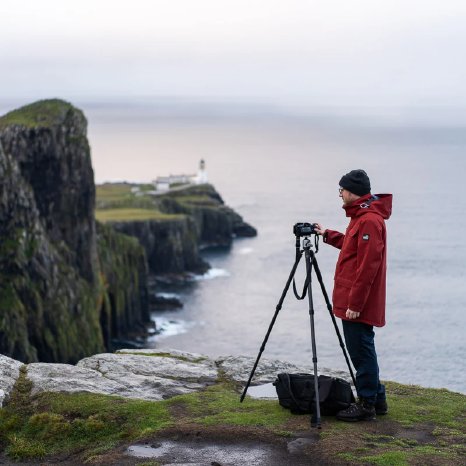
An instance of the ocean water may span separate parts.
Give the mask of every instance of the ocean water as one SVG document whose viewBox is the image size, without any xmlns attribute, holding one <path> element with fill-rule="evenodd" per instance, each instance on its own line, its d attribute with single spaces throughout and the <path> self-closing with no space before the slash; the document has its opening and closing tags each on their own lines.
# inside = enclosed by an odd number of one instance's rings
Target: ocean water
<svg viewBox="0 0 466 466">
<path fill-rule="evenodd" d="M 257 355 L 294 261 L 295 243 L 292 228 L 297 221 L 319 222 L 328 227 L 344 231 L 347 223 L 338 193 L 338 181 L 343 174 L 354 168 L 365 168 L 371 179 L 374 193 L 392 193 L 394 197 L 392 218 L 387 222 L 388 248 L 387 325 L 375 331 L 381 379 L 449 389 L 466 393 L 465 335 L 466 321 L 466 198 L 464 189 L 466 169 L 466 130 L 457 124 L 432 125 L 413 122 L 366 120 L 269 114 L 181 114 L 161 113 L 150 108 L 84 107 L 89 120 L 89 135 L 96 181 L 150 181 L 159 175 L 196 172 L 199 160 L 205 159 L 209 178 L 227 203 L 259 230 L 257 238 L 237 239 L 229 251 L 205 251 L 205 256 L 213 268 L 208 275 L 181 288 L 168 288 L 161 291 L 178 294 L 184 304 L 184 309 L 156 314 L 154 318 L 162 332 L 147 343 L 158 348 L 174 348 L 212 355 Z M 312 365 L 311 340 L 307 299 L 298 302 L 290 289 L 262 356 Z M 346 365 L 315 275 L 313 284 L 318 366 L 345 369 Z M 331 295 L 338 250 L 321 243 L 317 257 L 327 291 Z M 298 288 L 302 289 L 304 266 L 303 260 L 297 273 Z"/>
</svg>

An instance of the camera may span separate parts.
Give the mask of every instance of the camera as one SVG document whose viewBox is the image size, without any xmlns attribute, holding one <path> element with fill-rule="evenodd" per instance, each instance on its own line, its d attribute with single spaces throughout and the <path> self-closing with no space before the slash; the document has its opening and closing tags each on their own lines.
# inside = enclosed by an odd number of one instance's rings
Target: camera
<svg viewBox="0 0 466 466">
<path fill-rule="evenodd" d="M 316 224 L 314 223 L 310 223 L 304 222 L 306 223 L 296 223 L 293 228 L 293 231 L 294 235 L 298 237 L 309 236 L 313 234 L 316 234 L 315 228 Z"/>
</svg>

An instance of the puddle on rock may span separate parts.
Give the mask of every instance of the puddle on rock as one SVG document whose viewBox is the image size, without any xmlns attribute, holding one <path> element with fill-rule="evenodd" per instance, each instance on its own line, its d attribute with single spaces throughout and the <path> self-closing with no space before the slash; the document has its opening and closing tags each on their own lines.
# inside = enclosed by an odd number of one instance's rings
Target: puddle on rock
<svg viewBox="0 0 466 466">
<path fill-rule="evenodd" d="M 271 383 L 263 384 L 264 385 L 252 386 L 248 387 L 247 394 L 253 398 L 268 399 L 277 399 L 277 395 L 275 386 Z"/>
<path fill-rule="evenodd" d="M 261 445 L 244 443 L 232 445 L 233 444 L 215 444 L 199 441 L 178 441 L 176 442 L 167 440 L 155 445 L 144 445 L 138 444 L 128 447 L 126 454 L 134 457 L 143 458 L 154 458 L 161 459 L 165 462 L 197 464 L 209 464 L 218 463 L 225 466 L 242 464 L 262 466 L 266 466 L 270 464 L 270 458 L 274 458 L 275 452 L 274 447 L 269 445 Z"/>
</svg>

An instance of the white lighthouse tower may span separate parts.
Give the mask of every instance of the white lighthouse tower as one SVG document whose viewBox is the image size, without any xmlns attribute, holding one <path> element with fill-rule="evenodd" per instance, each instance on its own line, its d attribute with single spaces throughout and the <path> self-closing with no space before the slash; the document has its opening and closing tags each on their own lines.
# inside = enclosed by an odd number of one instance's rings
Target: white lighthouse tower
<svg viewBox="0 0 466 466">
<path fill-rule="evenodd" d="M 205 169 L 206 164 L 205 163 L 204 159 L 201 159 L 199 164 L 199 168 L 197 178 L 196 180 L 197 184 L 203 184 L 208 182 L 207 173 Z"/>
</svg>

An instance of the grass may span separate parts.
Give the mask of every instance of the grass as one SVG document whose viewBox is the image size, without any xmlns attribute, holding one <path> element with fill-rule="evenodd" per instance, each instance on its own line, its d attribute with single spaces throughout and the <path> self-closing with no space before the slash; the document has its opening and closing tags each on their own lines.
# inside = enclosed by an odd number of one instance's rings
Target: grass
<svg viewBox="0 0 466 466">
<path fill-rule="evenodd" d="M 42 127 L 47 127 L 63 120 L 68 111 L 74 108 L 70 103 L 57 99 L 39 101 L 12 111 L 8 113 L 0 118 L 0 128 L 10 125 L 21 125 L 29 128 Z"/>
<path fill-rule="evenodd" d="M 204 390 L 156 402 L 142 401 L 85 393 L 76 394 L 50 393 L 31 396 L 31 385 L 23 369 L 7 407 L 0 410 L 0 448 L 14 461 L 39 460 L 57 455 L 73 455 L 78 462 L 97 460 L 103 455 L 131 442 L 153 439 L 163 431 L 214 432 L 232 440 L 231 435 L 256 440 L 265 437 L 279 439 L 294 438 L 309 430 L 309 417 L 292 415 L 274 400 L 259 400 L 247 397 L 243 403 L 239 403 L 239 387 L 223 378 Z M 461 465 L 465 453 L 466 427 L 466 396 L 448 391 L 386 383 L 390 413 L 374 422 L 360 423 L 341 423 L 330 417 L 323 418 L 323 427 L 313 451 L 332 464 L 336 463 L 390 466 L 417 465 Z M 147 353 L 154 356 L 165 356 L 161 353 Z"/>
<path fill-rule="evenodd" d="M 8 456 L 15 460 L 40 459 L 47 455 L 84 451 L 86 457 L 94 456 L 113 448 L 125 441 L 135 440 L 172 425 L 174 421 L 171 417 L 166 404 L 124 399 L 116 397 L 85 393 L 75 394 L 53 393 L 55 394 L 41 394 L 33 399 L 35 413 L 29 416 L 17 416 L 14 410 L 8 407 L 0 411 L 0 427 Z"/>
<path fill-rule="evenodd" d="M 466 422 L 466 396 L 443 389 L 429 389 L 416 386 L 409 386 L 390 382 L 386 384 L 389 404 L 389 415 L 382 417 L 375 423 L 339 424 L 331 424 L 325 432 L 323 446 L 351 464 L 371 464 L 385 466 L 423 465 L 427 464 L 454 465 L 462 464 L 461 455 L 466 453 Z M 339 440 L 343 435 L 345 439 L 344 443 Z"/>
<path fill-rule="evenodd" d="M 96 185 L 96 196 L 98 201 L 100 200 L 104 202 L 114 202 L 121 201 L 128 198 L 132 198 L 133 194 L 131 191 L 132 185 L 127 183 L 107 183 L 100 185 Z"/>
<path fill-rule="evenodd" d="M 150 220 L 171 220 L 181 218 L 182 214 L 191 213 L 195 207 L 210 208 L 218 208 L 222 203 L 214 196 L 215 192 L 210 185 L 194 185 L 180 191 L 171 191 L 155 197 L 150 193 L 155 187 L 151 184 L 106 183 L 96 186 L 96 219 L 102 222 Z"/>
<path fill-rule="evenodd" d="M 186 195 L 174 193 L 171 197 L 180 203 L 189 206 L 217 207 L 221 204 L 216 200 L 212 198 L 207 195 L 195 194 L 190 195 Z"/>
<path fill-rule="evenodd" d="M 109 222 L 142 221 L 148 220 L 169 221 L 184 218 L 184 215 L 174 214 L 166 214 L 153 209 L 137 208 L 115 208 L 111 209 L 106 209 L 98 210 L 94 213 L 97 220 L 103 223 Z"/>
<path fill-rule="evenodd" d="M 268 400 L 255 400 L 247 397 L 243 403 L 239 403 L 239 395 L 230 384 L 221 383 L 210 387 L 204 391 L 175 397 L 167 401 L 168 405 L 182 408 L 186 413 L 186 419 L 204 426 L 226 425 L 235 426 L 260 426 L 276 432 L 282 431 L 283 425 L 290 417 L 290 413 L 280 407 L 276 402 Z"/>
<path fill-rule="evenodd" d="M 398 384 L 393 382 L 389 384 L 389 390 L 392 402 L 391 413 L 404 427 L 411 427 L 419 422 L 421 418 L 426 423 L 431 423 L 451 429 L 457 429 L 463 427 L 466 420 L 466 396 L 449 391 L 445 389 L 430 389 L 417 386 L 410 386 Z"/>
</svg>

